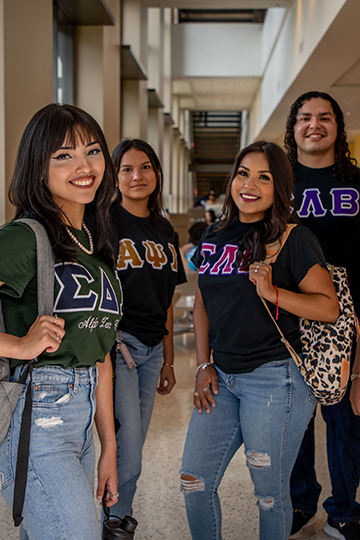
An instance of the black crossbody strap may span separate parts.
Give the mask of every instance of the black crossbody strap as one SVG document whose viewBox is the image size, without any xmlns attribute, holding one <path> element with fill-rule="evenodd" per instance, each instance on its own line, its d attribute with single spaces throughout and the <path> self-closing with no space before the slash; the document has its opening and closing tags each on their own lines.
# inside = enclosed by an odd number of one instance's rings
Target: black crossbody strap
<svg viewBox="0 0 360 540">
<path fill-rule="evenodd" d="M 29 361 L 19 381 L 25 383 L 28 375 L 30 375 L 30 379 L 26 394 L 19 439 L 14 489 L 13 510 L 13 518 L 15 526 L 19 526 L 23 520 L 22 513 L 25 496 L 27 479 L 30 439 L 32 408 L 32 373 L 34 364 L 37 359 Z M 38 315 L 52 315 L 53 311 L 54 279 L 54 272 L 55 268 L 52 250 L 45 228 L 38 222 L 32 219 L 25 218 L 18 220 L 28 225 L 34 232 L 36 237 L 37 253 L 37 283 Z"/>
</svg>

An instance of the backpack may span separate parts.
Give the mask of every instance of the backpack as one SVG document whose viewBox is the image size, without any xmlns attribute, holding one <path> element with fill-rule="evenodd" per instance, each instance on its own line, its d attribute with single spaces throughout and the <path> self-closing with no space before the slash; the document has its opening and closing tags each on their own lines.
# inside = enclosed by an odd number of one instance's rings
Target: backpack
<svg viewBox="0 0 360 540">
<path fill-rule="evenodd" d="M 346 269 L 328 264 L 327 267 L 333 282 L 339 304 L 339 316 L 335 323 L 326 323 L 319 321 L 310 320 L 300 317 L 299 321 L 303 360 L 299 357 L 286 339 L 272 315 L 265 300 L 261 298 L 280 334 L 281 340 L 287 348 L 299 369 L 305 381 L 321 404 L 330 405 L 337 403 L 341 400 L 346 391 L 350 373 L 350 362 L 352 346 L 357 328 L 357 320 L 347 278 Z M 267 262 L 274 263 L 291 231 L 297 225 L 288 225 L 281 241 L 267 246 Z"/>
<path fill-rule="evenodd" d="M 27 389 L 20 432 L 15 480 L 13 507 L 13 517 L 15 526 L 20 525 L 27 480 L 28 459 L 29 451 L 32 402 L 31 384 L 33 367 L 37 360 L 36 358 L 29 361 L 18 382 L 11 382 L 9 359 L 4 357 L 0 357 L 0 446 L 8 433 L 13 414 L 25 384 L 28 375 L 30 375 L 30 382 Z M 34 219 L 24 218 L 17 220 L 29 226 L 35 232 L 37 251 L 37 279 L 38 315 L 52 315 L 53 311 L 54 279 L 54 261 L 51 246 L 45 228 Z M 6 332 L 5 328 L 0 297 L 0 332 Z"/>
</svg>

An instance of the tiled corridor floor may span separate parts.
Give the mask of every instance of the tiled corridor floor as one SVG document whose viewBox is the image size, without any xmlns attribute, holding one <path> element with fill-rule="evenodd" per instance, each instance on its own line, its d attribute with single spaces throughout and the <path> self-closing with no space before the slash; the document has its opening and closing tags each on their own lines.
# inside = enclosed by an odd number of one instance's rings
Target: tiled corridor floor
<svg viewBox="0 0 360 540">
<path fill-rule="evenodd" d="M 136 536 L 136 540 L 191 540 L 187 525 L 183 497 L 179 490 L 179 471 L 181 464 L 181 457 L 188 424 L 192 411 L 192 394 L 196 362 L 195 357 L 194 338 L 192 333 L 175 337 L 176 351 L 176 372 L 177 384 L 170 396 L 157 396 L 153 416 L 144 450 L 143 472 L 140 478 L 134 504 L 134 516 L 139 522 Z M 242 449 L 240 449 L 227 470 L 219 491 L 222 504 L 223 518 L 223 540 L 258 540 L 258 516 L 252 485 Z M 316 422 L 316 435 L 317 445 L 316 466 L 319 481 L 323 487 L 320 503 L 330 494 L 325 448 L 325 428 L 319 413 Z M 8 507 L 0 495 L 0 540 L 14 540 L 18 538 L 18 531 L 13 528 Z M 317 516 L 317 523 L 301 536 L 305 540 L 330 540 L 323 530 L 326 515 L 320 504 Z"/>
</svg>

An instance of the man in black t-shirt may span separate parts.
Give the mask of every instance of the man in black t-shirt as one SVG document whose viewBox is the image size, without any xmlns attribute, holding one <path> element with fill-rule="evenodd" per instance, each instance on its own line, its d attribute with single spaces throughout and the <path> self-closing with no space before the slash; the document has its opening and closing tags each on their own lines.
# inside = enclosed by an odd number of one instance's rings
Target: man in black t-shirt
<svg viewBox="0 0 360 540">
<path fill-rule="evenodd" d="M 286 123 L 285 147 L 293 169 L 294 183 L 295 208 L 302 224 L 306 226 L 318 237 L 328 263 L 347 268 L 351 292 L 358 317 L 360 313 L 360 280 L 358 276 L 360 267 L 360 171 L 350 158 L 342 111 L 336 101 L 329 95 L 321 92 L 308 92 L 297 99 L 292 106 Z M 339 404 L 320 407 L 327 427 L 327 440 L 328 462 L 333 494 L 325 500 L 324 507 L 328 515 L 324 530 L 330 536 L 343 540 L 360 540 L 360 505 L 355 498 L 360 476 L 360 416 L 355 416 L 349 400 L 360 406 L 360 374 L 353 371 L 353 379 L 344 398 Z M 321 487 L 316 478 L 314 463 L 315 452 L 314 441 L 314 419 L 312 419 L 306 432 L 291 478 L 291 494 L 293 506 L 293 525 L 290 538 L 299 538 L 303 529 L 314 523 Z"/>
</svg>

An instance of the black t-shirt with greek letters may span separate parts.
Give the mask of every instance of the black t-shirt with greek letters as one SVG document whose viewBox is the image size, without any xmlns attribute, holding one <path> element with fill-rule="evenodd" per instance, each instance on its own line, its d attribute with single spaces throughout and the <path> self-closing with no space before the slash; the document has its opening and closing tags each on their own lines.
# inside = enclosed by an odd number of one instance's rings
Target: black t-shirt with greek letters
<svg viewBox="0 0 360 540">
<path fill-rule="evenodd" d="M 214 361 L 224 372 L 233 374 L 250 372 L 265 363 L 288 358 L 290 354 L 280 340 L 280 335 L 257 293 L 255 285 L 249 280 L 248 272 L 237 267 L 236 256 L 240 240 L 254 227 L 254 223 L 243 223 L 236 217 L 224 231 L 216 232 L 216 222 L 206 230 L 192 260 L 199 269 L 198 283 L 210 323 L 209 344 L 213 352 Z M 285 244 L 272 268 L 273 284 L 288 290 L 299 292 L 298 286 L 310 269 L 317 264 L 325 267 L 325 260 L 319 243 L 314 235 L 304 227 L 298 226 L 291 231 Z M 279 312 L 278 325 L 296 352 L 301 353 L 298 317 L 280 308 Z M 276 307 L 268 302 L 269 307 L 275 319 Z"/>
<path fill-rule="evenodd" d="M 119 325 L 119 330 L 128 332 L 148 347 L 152 347 L 158 344 L 168 332 L 165 326 L 167 318 L 167 311 L 171 304 L 176 285 L 186 282 L 186 278 L 179 251 L 178 244 L 174 230 L 169 222 L 164 217 L 159 217 L 159 225 L 155 225 L 152 214 L 144 218 L 138 217 L 126 211 L 119 203 L 111 209 L 115 220 L 117 229 L 113 231 L 113 245 L 116 256 L 116 267 L 122 286 L 124 302 L 124 310 L 123 317 Z"/>
<path fill-rule="evenodd" d="M 317 237 L 321 245 L 327 262 L 337 266 L 345 267 L 347 271 L 351 293 L 355 304 L 360 304 L 360 281 L 359 277 L 360 261 L 360 170 L 351 180 L 344 182 L 338 177 L 333 175 L 333 166 L 317 169 L 307 167 L 296 161 L 294 168 L 295 178 L 294 187 L 295 207 L 302 224 L 310 229 Z"/>
</svg>

